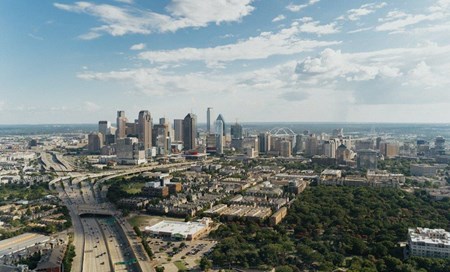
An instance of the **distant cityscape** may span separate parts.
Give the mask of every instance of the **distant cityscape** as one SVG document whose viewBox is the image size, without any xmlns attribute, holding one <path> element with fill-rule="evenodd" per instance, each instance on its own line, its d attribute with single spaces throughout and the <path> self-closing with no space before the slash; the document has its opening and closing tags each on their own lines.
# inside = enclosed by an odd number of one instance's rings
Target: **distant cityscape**
<svg viewBox="0 0 450 272">
<path fill-rule="evenodd" d="M 360 124 L 260 123 L 227 122 L 226 117 L 209 107 L 204 111 L 207 123 L 199 125 L 196 113 L 188 113 L 181 119 L 154 118 L 149 111 L 143 110 L 130 119 L 124 111 L 117 111 L 115 124 L 108 120 L 100 120 L 97 125 L 47 125 L 35 131 L 34 126 L 7 126 L 0 135 L 0 266 L 10 271 L 108 271 L 112 269 L 132 271 L 219 271 L 225 268 L 243 269 L 248 266 L 257 271 L 276 271 L 286 263 L 291 267 L 308 270 L 316 269 L 317 261 L 299 261 L 301 257 L 322 260 L 320 256 L 312 257 L 308 251 L 289 248 L 297 257 L 274 261 L 266 257 L 270 249 L 263 246 L 252 259 L 230 261 L 227 240 L 217 237 L 230 231 L 246 240 L 249 246 L 256 246 L 249 235 L 243 235 L 239 228 L 252 227 L 258 236 L 269 229 L 277 239 L 287 239 L 299 247 L 303 244 L 305 230 L 317 231 L 319 222 L 313 225 L 307 220 L 319 220 L 310 213 L 323 213 L 334 207 L 324 203 L 319 210 L 303 210 L 309 205 L 318 205 L 313 199 L 335 192 L 337 202 L 340 194 L 358 198 L 374 195 L 380 205 L 393 205 L 414 197 L 421 218 L 434 208 L 435 219 L 419 219 L 401 216 L 405 224 L 398 227 L 397 236 L 389 236 L 383 245 L 369 237 L 355 238 L 385 262 L 394 257 L 402 265 L 408 266 L 416 258 L 450 259 L 450 223 L 439 217 L 449 213 L 445 208 L 450 198 L 449 152 L 448 143 L 449 127 L 445 125 Z M 322 270 L 353 267 L 341 261 L 321 263 Z M 389 220 L 375 221 L 383 224 L 406 211 L 377 210 L 377 214 L 388 213 Z M 353 256 L 367 257 L 353 249 L 336 252 L 343 258 Z M 429 270 L 430 263 L 414 263 L 415 267 Z M 335 212 L 354 212 L 354 208 L 341 207 Z M 328 227 L 333 228 L 346 224 L 340 219 Z M 238 246 L 235 253 L 240 254 L 246 250 Z M 346 216 L 349 221 L 361 211 Z M 358 219 L 352 226 L 365 222 Z M 408 207 L 410 213 L 417 208 Z M 392 271 L 382 268 L 378 271 Z"/>
</svg>

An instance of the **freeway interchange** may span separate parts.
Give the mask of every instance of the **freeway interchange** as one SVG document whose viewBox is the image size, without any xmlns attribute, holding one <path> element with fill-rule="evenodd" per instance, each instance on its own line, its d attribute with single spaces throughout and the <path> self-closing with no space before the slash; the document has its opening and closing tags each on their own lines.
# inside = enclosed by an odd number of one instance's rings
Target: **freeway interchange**
<svg viewBox="0 0 450 272">
<path fill-rule="evenodd" d="M 76 254 L 72 266 L 72 271 L 79 272 L 94 271 L 98 272 L 119 271 L 155 271 L 139 239 L 131 226 L 120 214 L 111 203 L 104 201 L 98 185 L 109 179 L 117 177 L 136 174 L 152 170 L 159 166 L 148 166 L 132 168 L 126 170 L 112 171 L 100 174 L 72 173 L 68 176 L 56 178 L 51 183 L 56 189 L 62 202 L 67 206 L 73 223 L 74 237 L 73 242 Z M 179 166 L 187 163 L 166 164 L 165 166 Z M 92 182 L 90 178 L 98 178 L 97 182 Z"/>
</svg>

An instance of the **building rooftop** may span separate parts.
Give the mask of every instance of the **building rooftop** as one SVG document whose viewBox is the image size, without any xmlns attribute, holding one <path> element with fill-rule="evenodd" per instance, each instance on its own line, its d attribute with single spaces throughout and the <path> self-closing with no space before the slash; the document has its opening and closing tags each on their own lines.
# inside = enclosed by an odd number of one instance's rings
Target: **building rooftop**
<svg viewBox="0 0 450 272">
<path fill-rule="evenodd" d="M 450 245 L 450 233 L 445 231 L 444 229 L 432 229 L 416 227 L 417 228 L 410 228 L 408 229 L 408 233 L 409 237 L 412 242 L 423 242 L 429 244 L 441 244 Z"/>
<path fill-rule="evenodd" d="M 146 227 L 145 226 L 145 231 L 157 232 L 158 233 L 165 233 L 178 234 L 184 237 L 187 237 L 188 235 L 192 235 L 203 229 L 207 227 L 207 225 L 199 222 L 186 222 L 168 221 L 164 220 L 152 226 Z"/>
</svg>

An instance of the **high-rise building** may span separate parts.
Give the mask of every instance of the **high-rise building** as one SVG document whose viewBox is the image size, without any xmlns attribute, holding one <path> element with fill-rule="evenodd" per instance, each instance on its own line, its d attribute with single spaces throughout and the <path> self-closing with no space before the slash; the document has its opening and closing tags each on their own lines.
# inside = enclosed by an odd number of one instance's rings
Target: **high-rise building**
<svg viewBox="0 0 450 272">
<path fill-rule="evenodd" d="M 158 124 L 154 125 L 153 130 L 152 137 L 153 147 L 154 145 L 157 149 L 157 154 L 162 155 L 166 155 L 170 154 L 171 146 L 171 142 L 169 132 L 169 127 L 167 123 L 162 123 L 164 124 Z"/>
<path fill-rule="evenodd" d="M 270 133 L 266 132 L 265 133 L 261 133 L 258 135 L 259 147 L 259 152 L 264 153 L 268 153 L 266 152 L 270 151 L 271 141 L 271 137 Z"/>
<path fill-rule="evenodd" d="M 358 150 L 357 153 L 357 164 L 358 168 L 363 169 L 369 170 L 377 169 L 377 164 L 378 158 L 377 151 L 369 149 L 365 149 L 367 150 Z"/>
<path fill-rule="evenodd" d="M 306 138 L 305 147 L 305 152 L 306 156 L 312 157 L 318 154 L 318 141 L 317 137 L 313 134 L 311 135 L 310 135 Z"/>
<path fill-rule="evenodd" d="M 336 158 L 336 151 L 338 142 L 334 139 L 330 139 L 330 140 L 324 142 L 323 145 L 323 155 L 324 155 L 329 158 Z"/>
<path fill-rule="evenodd" d="M 216 153 L 219 154 L 223 154 L 223 144 L 224 140 L 223 129 L 223 121 L 218 118 L 215 122 L 215 133 Z"/>
<path fill-rule="evenodd" d="M 223 135 L 225 138 L 226 134 L 226 124 L 222 115 L 220 114 L 219 114 L 216 120 L 221 120 L 223 124 Z"/>
<path fill-rule="evenodd" d="M 399 146 L 398 142 L 381 142 L 380 145 L 380 152 L 384 157 L 389 159 L 392 158 L 399 156 Z"/>
<path fill-rule="evenodd" d="M 152 122 L 151 115 L 148 110 L 143 110 L 139 112 L 138 119 L 138 136 L 139 142 L 143 144 L 144 150 L 150 149 L 152 146 Z"/>
<path fill-rule="evenodd" d="M 116 126 L 117 124 L 116 137 L 117 139 L 121 139 L 126 137 L 126 127 L 127 119 L 125 116 L 125 112 L 123 111 L 118 111 L 117 113 Z"/>
<path fill-rule="evenodd" d="M 93 132 L 88 135 L 88 151 L 92 153 L 99 153 L 103 145 L 103 141 L 104 142 L 102 133 L 98 132 Z"/>
<path fill-rule="evenodd" d="M 291 151 L 292 149 L 291 142 L 286 140 L 282 140 L 280 144 L 280 156 L 283 157 L 291 157 Z"/>
<path fill-rule="evenodd" d="M 138 137 L 138 121 L 137 119 L 133 121 L 135 122 L 127 122 L 126 125 L 126 136 L 129 137 Z"/>
<path fill-rule="evenodd" d="M 234 139 L 242 139 L 243 137 L 243 129 L 241 125 L 236 122 L 234 125 L 231 125 L 230 130 L 231 138 Z"/>
<path fill-rule="evenodd" d="M 301 134 L 297 134 L 295 137 L 295 144 L 294 151 L 295 153 L 299 153 L 303 152 L 304 148 L 304 136 Z"/>
<path fill-rule="evenodd" d="M 174 141 L 177 142 L 182 142 L 183 140 L 183 119 L 175 119 L 174 122 Z"/>
<path fill-rule="evenodd" d="M 183 140 L 184 150 L 191 150 L 196 148 L 197 128 L 197 118 L 195 114 L 191 113 L 187 114 L 183 121 Z"/>
<path fill-rule="evenodd" d="M 208 107 L 207 110 L 207 133 L 210 134 L 212 133 L 211 128 L 211 112 L 212 108 L 210 107 Z"/>
<path fill-rule="evenodd" d="M 117 140 L 116 151 L 118 163 L 123 164 L 141 164 L 146 162 L 145 155 L 145 150 L 143 150 L 142 146 L 139 142 L 137 138 L 133 137 L 128 137 Z"/>
<path fill-rule="evenodd" d="M 98 124 L 98 131 L 104 135 L 104 136 L 108 134 L 109 134 L 110 129 L 111 125 L 109 121 L 99 121 Z"/>
<path fill-rule="evenodd" d="M 444 155 L 445 153 L 445 138 L 441 136 L 437 136 L 435 140 L 435 154 L 438 155 Z"/>
</svg>

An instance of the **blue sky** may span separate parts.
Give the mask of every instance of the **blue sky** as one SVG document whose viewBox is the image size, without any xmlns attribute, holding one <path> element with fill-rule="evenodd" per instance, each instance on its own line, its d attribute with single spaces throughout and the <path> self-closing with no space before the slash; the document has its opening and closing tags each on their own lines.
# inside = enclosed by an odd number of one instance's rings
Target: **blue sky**
<svg viewBox="0 0 450 272">
<path fill-rule="evenodd" d="M 213 107 L 215 114 L 222 113 L 225 119 L 247 121 L 396 122 L 450 122 L 450 78 L 448 74 L 450 67 L 450 0 L 392 1 L 296 0 L 179 0 L 165 1 L 131 0 L 89 1 L 1 0 L 0 6 L 0 124 L 47 123 L 94 123 L 101 119 L 114 121 L 116 109 L 125 110 L 129 119 L 136 118 L 139 110 L 149 109 L 155 121 L 158 117 L 181 118 L 191 111 L 197 114 L 200 122 L 206 121 L 206 107 Z"/>
</svg>

